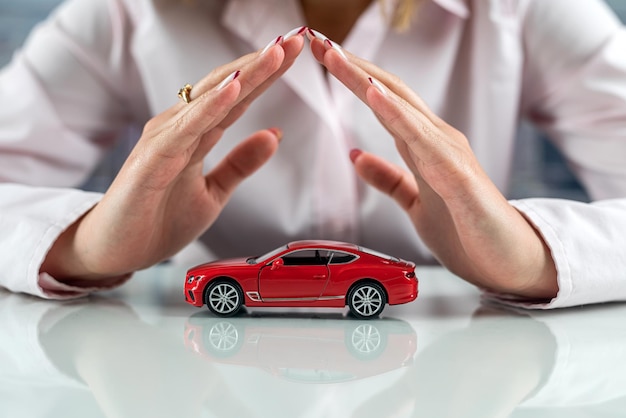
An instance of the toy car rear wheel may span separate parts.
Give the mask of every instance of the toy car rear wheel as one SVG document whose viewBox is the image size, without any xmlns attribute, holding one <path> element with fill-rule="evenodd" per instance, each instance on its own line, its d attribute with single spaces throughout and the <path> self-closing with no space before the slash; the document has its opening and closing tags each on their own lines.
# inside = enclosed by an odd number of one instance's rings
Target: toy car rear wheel
<svg viewBox="0 0 626 418">
<path fill-rule="evenodd" d="M 378 316 L 383 310 L 386 304 L 386 295 L 383 289 L 379 284 L 371 282 L 364 282 L 353 287 L 348 296 L 348 305 L 351 312 L 355 317 L 366 319 Z"/>
<path fill-rule="evenodd" d="M 210 284 L 205 294 L 205 302 L 209 310 L 216 315 L 223 317 L 228 317 L 237 314 L 243 305 L 243 293 L 238 285 L 229 281 L 223 280 L 217 280 Z"/>
</svg>

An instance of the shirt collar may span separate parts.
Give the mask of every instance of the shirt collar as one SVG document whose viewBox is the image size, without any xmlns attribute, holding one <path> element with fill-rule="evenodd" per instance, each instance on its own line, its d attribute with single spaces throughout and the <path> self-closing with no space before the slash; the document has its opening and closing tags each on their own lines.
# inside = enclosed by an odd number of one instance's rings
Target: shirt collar
<svg viewBox="0 0 626 418">
<path fill-rule="evenodd" d="M 470 10 L 467 3 L 467 0 L 433 0 L 437 5 L 460 18 L 464 19 L 468 18 L 470 14 Z"/>
</svg>

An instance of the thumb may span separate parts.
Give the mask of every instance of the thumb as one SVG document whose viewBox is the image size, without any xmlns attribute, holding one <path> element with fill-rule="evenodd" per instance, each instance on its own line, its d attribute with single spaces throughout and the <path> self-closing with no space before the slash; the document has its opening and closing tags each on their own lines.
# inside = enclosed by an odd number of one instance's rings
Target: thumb
<svg viewBox="0 0 626 418">
<path fill-rule="evenodd" d="M 418 185 L 413 175 L 407 171 L 373 154 L 361 151 L 360 149 L 353 149 L 349 155 L 355 167 L 357 174 L 366 182 L 375 188 L 391 197 L 406 211 L 410 211 L 414 206 L 419 204 L 420 200 Z"/>
<path fill-rule="evenodd" d="M 265 130 L 256 132 L 233 149 L 205 178 L 207 189 L 216 196 L 217 201 L 225 203 L 238 185 L 245 179 L 251 175 L 268 161 L 271 156 L 275 153 L 282 137 L 282 131 L 277 128 L 271 128 Z"/>
</svg>

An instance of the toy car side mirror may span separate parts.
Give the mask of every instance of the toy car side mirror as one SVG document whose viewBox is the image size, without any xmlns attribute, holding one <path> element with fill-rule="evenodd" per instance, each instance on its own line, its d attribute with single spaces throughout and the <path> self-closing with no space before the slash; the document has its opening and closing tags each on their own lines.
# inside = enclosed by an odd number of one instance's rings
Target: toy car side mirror
<svg viewBox="0 0 626 418">
<path fill-rule="evenodd" d="M 284 262 L 282 258 L 279 258 L 272 262 L 271 266 L 271 270 L 273 271 L 278 269 L 284 265 Z"/>
</svg>

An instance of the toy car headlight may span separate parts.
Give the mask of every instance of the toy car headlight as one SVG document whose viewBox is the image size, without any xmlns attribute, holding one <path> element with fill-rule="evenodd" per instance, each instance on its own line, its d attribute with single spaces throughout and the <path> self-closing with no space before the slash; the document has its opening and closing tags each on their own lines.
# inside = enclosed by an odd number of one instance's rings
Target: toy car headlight
<svg viewBox="0 0 626 418">
<path fill-rule="evenodd" d="M 194 281 L 198 281 L 205 277 L 204 275 L 200 274 L 200 275 L 193 276 L 195 275 L 190 275 L 187 280 L 187 283 L 190 284 L 194 282 Z"/>
</svg>

